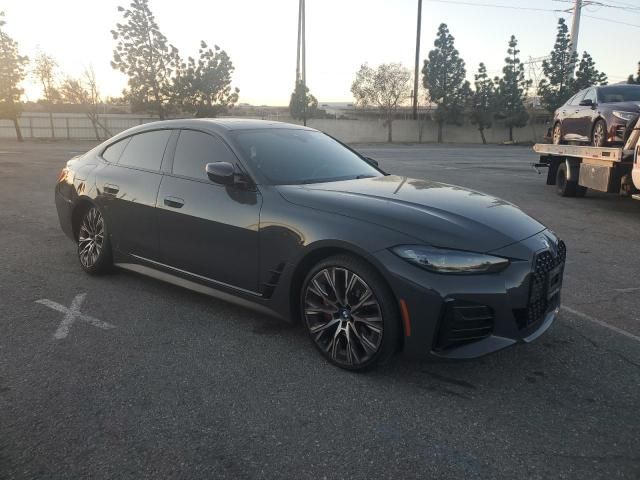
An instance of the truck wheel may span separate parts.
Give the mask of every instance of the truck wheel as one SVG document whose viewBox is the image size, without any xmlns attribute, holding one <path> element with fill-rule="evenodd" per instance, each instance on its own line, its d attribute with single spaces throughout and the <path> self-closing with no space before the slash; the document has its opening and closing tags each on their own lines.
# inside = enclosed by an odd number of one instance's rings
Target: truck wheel
<svg viewBox="0 0 640 480">
<path fill-rule="evenodd" d="M 561 163 L 558 167 L 556 175 L 556 190 L 558 194 L 563 197 L 575 197 L 577 192 L 577 186 L 578 188 L 577 182 L 569 181 L 567 177 L 567 168 L 566 163 Z"/>
</svg>

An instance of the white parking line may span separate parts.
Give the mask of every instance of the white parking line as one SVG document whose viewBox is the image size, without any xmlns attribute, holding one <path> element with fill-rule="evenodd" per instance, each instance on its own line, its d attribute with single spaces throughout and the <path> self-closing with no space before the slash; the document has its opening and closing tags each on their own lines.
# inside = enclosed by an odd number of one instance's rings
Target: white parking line
<svg viewBox="0 0 640 480">
<path fill-rule="evenodd" d="M 87 293 L 83 293 L 75 296 L 70 307 L 68 308 L 62 305 L 47 299 L 40 299 L 35 302 L 46 306 L 52 309 L 66 314 L 54 334 L 54 338 L 58 340 L 66 338 L 68 336 L 71 325 L 77 320 L 81 320 L 103 330 L 117 328 L 113 325 L 98 319 L 81 313 L 80 309 Z"/>
<path fill-rule="evenodd" d="M 586 314 L 569 307 L 562 305 L 561 309 L 570 313 L 576 316 L 592 322 L 611 330 L 626 337 L 636 341 L 640 343 L 640 337 L 619 328 L 597 319 Z"/>
</svg>

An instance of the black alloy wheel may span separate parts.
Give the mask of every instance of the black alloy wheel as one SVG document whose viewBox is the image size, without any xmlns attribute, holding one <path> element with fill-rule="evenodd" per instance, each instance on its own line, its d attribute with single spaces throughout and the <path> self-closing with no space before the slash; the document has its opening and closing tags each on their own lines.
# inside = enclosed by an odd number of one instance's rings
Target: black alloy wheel
<svg viewBox="0 0 640 480">
<path fill-rule="evenodd" d="M 82 217 L 78 235 L 78 258 L 83 269 L 87 272 L 93 274 L 102 273 L 108 270 L 112 263 L 110 246 L 106 226 L 103 215 L 97 207 L 93 206 L 87 208 Z"/>
<path fill-rule="evenodd" d="M 399 332 L 399 322 L 394 297 L 378 273 L 365 262 L 351 256 L 336 256 L 321 262 L 308 274 L 302 289 L 302 306 L 305 322 L 312 340 L 321 353 L 332 363 L 342 368 L 353 370 L 364 370 L 388 359 L 394 352 L 397 345 Z"/>
</svg>

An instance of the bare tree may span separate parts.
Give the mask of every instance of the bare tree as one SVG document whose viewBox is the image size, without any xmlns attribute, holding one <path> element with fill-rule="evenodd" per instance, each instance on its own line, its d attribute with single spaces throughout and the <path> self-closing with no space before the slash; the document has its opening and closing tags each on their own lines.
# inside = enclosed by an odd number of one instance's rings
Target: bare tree
<svg viewBox="0 0 640 480">
<path fill-rule="evenodd" d="M 17 43 L 4 31 L 3 26 L 5 25 L 4 16 L 4 12 L 0 12 L 0 118 L 5 118 L 11 120 L 14 124 L 17 140 L 22 142 L 23 138 L 21 133 L 18 119 L 22 109 L 22 105 L 20 101 L 23 90 L 20 85 L 25 75 L 25 66 L 28 61 L 28 57 L 19 55 Z"/>
<path fill-rule="evenodd" d="M 84 113 L 91 122 L 95 133 L 96 139 L 101 141 L 99 126 L 109 138 L 112 134 L 100 120 L 99 113 L 99 107 L 103 103 L 98 89 L 95 73 L 92 67 L 88 67 L 85 71 L 82 78 L 77 79 L 67 78 L 63 83 L 60 89 L 60 93 L 64 102 L 83 106 Z"/>
<path fill-rule="evenodd" d="M 43 99 L 48 108 L 49 114 L 51 133 L 51 137 L 55 139 L 55 131 L 53 117 L 53 105 L 55 101 L 59 99 L 59 93 L 57 86 L 58 65 L 55 59 L 45 53 L 41 53 L 36 57 L 33 74 L 37 81 L 41 84 L 42 88 Z"/>
<path fill-rule="evenodd" d="M 388 142 L 392 142 L 392 124 L 394 116 L 399 106 L 410 96 L 411 88 L 410 82 L 411 74 L 409 70 L 398 63 L 381 64 L 375 71 L 365 63 L 356 74 L 356 78 L 352 85 L 351 90 L 357 104 L 361 106 L 374 105 L 379 109 L 385 118 L 388 134 Z"/>
</svg>

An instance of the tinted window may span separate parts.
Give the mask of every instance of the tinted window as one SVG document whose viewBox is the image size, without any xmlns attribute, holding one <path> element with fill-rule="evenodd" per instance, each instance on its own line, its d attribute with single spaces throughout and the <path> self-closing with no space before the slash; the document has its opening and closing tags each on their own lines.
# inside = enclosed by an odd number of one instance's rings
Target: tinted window
<svg viewBox="0 0 640 480">
<path fill-rule="evenodd" d="M 253 169 L 269 183 L 276 184 L 295 184 L 352 179 L 363 177 L 375 177 L 383 175 L 353 152 L 323 133 L 314 131 L 297 129 L 261 129 L 263 130 L 240 131 L 235 134 L 235 140 L 247 161 L 251 163 Z"/>
<path fill-rule="evenodd" d="M 171 130 L 159 130 L 157 131 L 147 132 L 132 136 L 129 142 L 120 158 L 119 164 L 123 165 L 152 170 L 159 170 L 168 139 L 171 134 Z"/>
<path fill-rule="evenodd" d="M 207 179 L 205 168 L 207 163 L 223 161 L 224 162 L 235 163 L 235 156 L 220 139 L 204 133 L 195 131 L 183 130 L 180 134 L 176 148 L 173 166 L 173 173 L 193 178 L 203 179 Z"/>
<path fill-rule="evenodd" d="M 569 103 L 569 105 L 576 106 L 581 102 L 584 97 L 586 93 L 586 91 L 581 91 L 573 97 Z"/>
<path fill-rule="evenodd" d="M 607 87 L 599 88 L 599 95 L 601 103 L 610 103 L 632 101 L 640 101 L 640 86 L 611 86 Z"/>
<path fill-rule="evenodd" d="M 106 148 L 102 155 L 103 158 L 109 162 L 113 163 L 117 163 L 121 155 L 128 143 L 130 139 L 130 137 L 123 140 L 117 142 L 113 144 Z"/>
<path fill-rule="evenodd" d="M 595 89 L 589 89 L 584 97 L 583 101 L 584 100 L 589 100 L 590 98 L 594 104 L 597 103 L 596 93 Z"/>
</svg>

